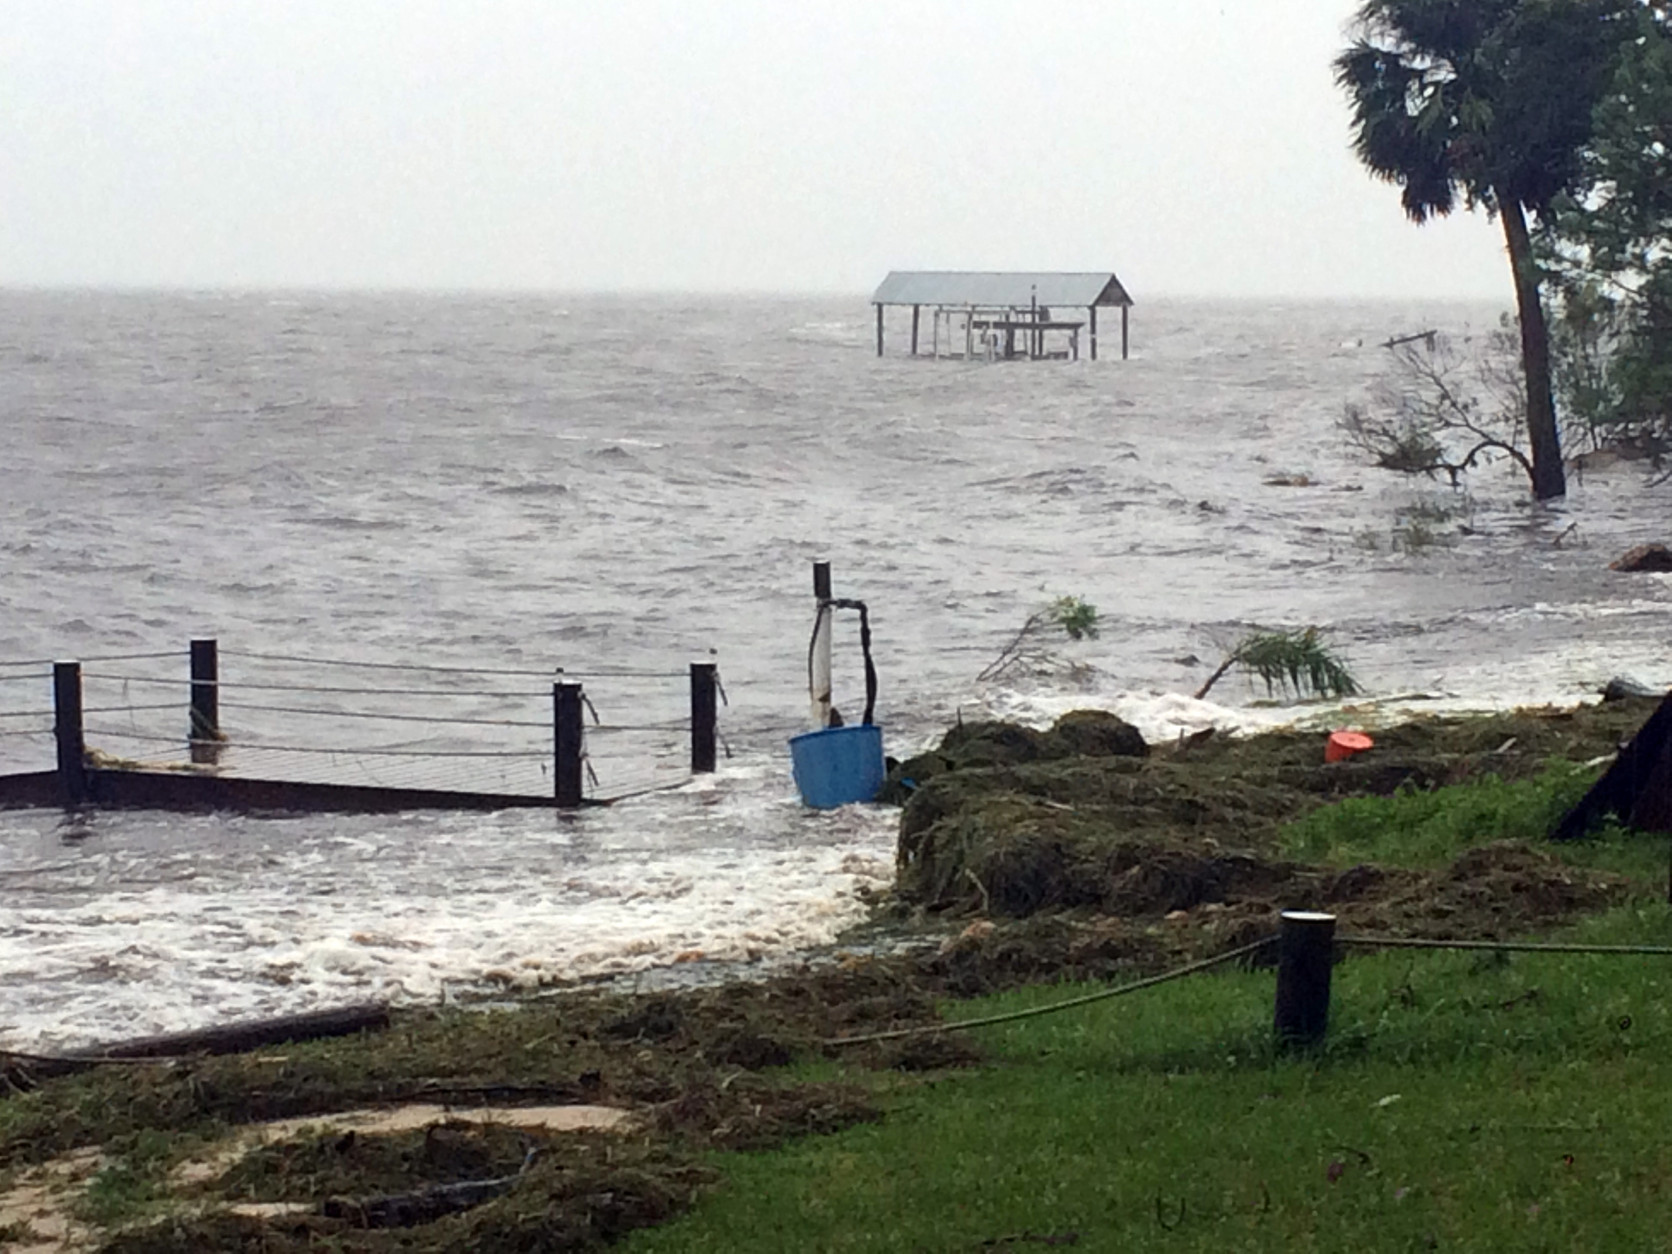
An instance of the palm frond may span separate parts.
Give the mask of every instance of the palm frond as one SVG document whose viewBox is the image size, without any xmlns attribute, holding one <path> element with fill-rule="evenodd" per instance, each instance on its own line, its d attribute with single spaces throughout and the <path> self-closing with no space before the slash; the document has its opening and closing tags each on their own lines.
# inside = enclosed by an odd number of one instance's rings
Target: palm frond
<svg viewBox="0 0 1672 1254">
<path fill-rule="evenodd" d="M 1268 693 L 1291 692 L 1296 696 L 1313 695 L 1340 697 L 1355 695 L 1362 690 L 1344 663 L 1324 643 L 1316 626 L 1299 630 L 1255 633 L 1244 637 L 1194 695 L 1201 700 L 1218 680 L 1235 666 L 1259 677 L 1266 685 Z"/>
<path fill-rule="evenodd" d="M 1233 652 L 1237 664 L 1263 679 L 1269 692 L 1284 690 L 1300 695 L 1349 696 L 1360 692 L 1359 686 L 1344 664 L 1323 643 L 1316 627 L 1308 627 L 1300 631 L 1257 634 L 1244 639 Z"/>
</svg>

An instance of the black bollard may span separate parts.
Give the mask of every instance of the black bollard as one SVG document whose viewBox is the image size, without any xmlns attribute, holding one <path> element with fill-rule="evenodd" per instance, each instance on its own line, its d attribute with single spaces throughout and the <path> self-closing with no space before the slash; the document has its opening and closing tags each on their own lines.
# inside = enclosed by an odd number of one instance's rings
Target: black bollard
<svg viewBox="0 0 1672 1254">
<path fill-rule="evenodd" d="M 64 804 L 68 807 L 80 806 L 88 800 L 89 794 L 85 752 L 81 671 L 79 661 L 58 661 L 54 665 L 55 732 L 57 752 L 57 768 Z"/>
<path fill-rule="evenodd" d="M 583 696 L 581 683 L 559 682 L 553 684 L 555 758 L 554 763 L 555 799 L 559 809 L 579 809 L 583 804 Z"/>
<path fill-rule="evenodd" d="M 1280 1042 L 1288 1047 L 1308 1047 L 1322 1042 L 1327 1030 L 1335 921 L 1335 915 L 1302 911 L 1283 911 L 1281 925 L 1274 1025 Z"/>
<path fill-rule="evenodd" d="M 691 699 L 691 769 L 693 773 L 714 773 L 717 765 L 717 665 L 713 663 L 692 663 L 690 667 Z"/>
</svg>

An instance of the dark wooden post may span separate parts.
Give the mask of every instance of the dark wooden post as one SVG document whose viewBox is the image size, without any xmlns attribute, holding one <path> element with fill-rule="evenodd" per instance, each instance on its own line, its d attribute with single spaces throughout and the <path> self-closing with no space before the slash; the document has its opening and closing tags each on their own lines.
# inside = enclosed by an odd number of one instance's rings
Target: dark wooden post
<svg viewBox="0 0 1672 1254">
<path fill-rule="evenodd" d="M 1092 361 L 1097 360 L 1098 317 L 1098 308 L 1094 305 L 1089 308 L 1089 356 Z"/>
<path fill-rule="evenodd" d="M 1275 1015 L 1275 1027 L 1280 1043 L 1289 1047 L 1305 1047 L 1321 1043 L 1327 1030 L 1335 921 L 1334 915 L 1301 911 L 1284 911 L 1281 917 Z"/>
<path fill-rule="evenodd" d="M 581 684 L 572 682 L 558 682 L 553 684 L 555 757 L 554 762 L 555 796 L 556 804 L 560 809 L 576 809 L 583 805 L 583 697 Z"/>
<path fill-rule="evenodd" d="M 714 773 L 717 765 L 717 665 L 713 663 L 692 663 L 690 667 L 691 697 L 691 769 L 693 773 Z"/>
<path fill-rule="evenodd" d="M 196 762 L 215 762 L 221 737 L 218 713 L 218 642 L 214 639 L 192 639 L 190 643 L 190 659 L 189 736 L 191 761 Z"/>
<path fill-rule="evenodd" d="M 912 308 L 911 351 L 912 357 L 918 355 L 920 306 L 914 304 Z"/>
<path fill-rule="evenodd" d="M 89 795 L 85 756 L 81 671 L 79 661 L 59 661 L 54 663 L 55 730 L 57 750 L 57 768 L 64 804 L 73 807 L 85 803 Z"/>
<path fill-rule="evenodd" d="M 879 358 L 883 356 L 884 350 L 884 307 L 879 302 L 876 306 L 876 353 Z"/>
<path fill-rule="evenodd" d="M 1121 305 L 1121 345 L 1122 361 L 1129 360 L 1129 306 Z"/>
</svg>

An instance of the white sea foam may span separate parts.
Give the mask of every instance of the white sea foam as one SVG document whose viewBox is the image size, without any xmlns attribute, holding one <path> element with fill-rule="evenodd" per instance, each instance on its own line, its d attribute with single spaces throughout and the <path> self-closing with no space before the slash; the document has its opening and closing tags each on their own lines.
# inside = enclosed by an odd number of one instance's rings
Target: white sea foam
<svg viewBox="0 0 1672 1254">
<path fill-rule="evenodd" d="M 678 795 L 559 821 L 557 832 L 551 815 L 433 816 L 427 821 L 343 819 L 328 837 L 286 832 L 291 823 L 245 820 L 237 834 L 242 854 L 221 855 L 215 818 L 176 820 L 194 851 L 163 858 L 130 856 L 118 847 L 122 819 L 98 819 L 74 862 L 4 870 L 9 900 L 0 910 L 0 966 L 7 992 L 0 1045 L 72 1045 L 135 1032 L 172 1030 L 231 1015 L 261 1015 L 376 996 L 407 1004 L 628 973 L 678 962 L 753 963 L 828 944 L 865 914 L 861 893 L 891 882 L 894 812 L 869 806 L 815 815 L 764 782 L 766 773 L 737 772 L 708 787 L 701 820 L 682 810 L 699 802 Z M 646 825 L 688 830 L 659 848 L 640 830 Z M 753 839 L 762 827 L 779 829 L 778 839 Z M 15 814 L 0 831 L 18 833 Z"/>
</svg>

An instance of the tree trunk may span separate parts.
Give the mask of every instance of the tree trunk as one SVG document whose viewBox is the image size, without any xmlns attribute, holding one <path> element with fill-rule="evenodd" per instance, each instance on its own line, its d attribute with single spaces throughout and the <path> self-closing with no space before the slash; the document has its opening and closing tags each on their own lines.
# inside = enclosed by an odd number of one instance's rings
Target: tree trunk
<svg viewBox="0 0 1672 1254">
<path fill-rule="evenodd" d="M 1498 204 L 1514 274 L 1522 347 L 1523 368 L 1527 395 L 1527 421 L 1532 463 L 1532 485 L 1535 497 L 1541 501 L 1564 496 L 1566 488 L 1553 396 L 1548 333 L 1542 306 L 1539 275 L 1523 210 L 1518 198 L 1499 193 Z"/>
</svg>

